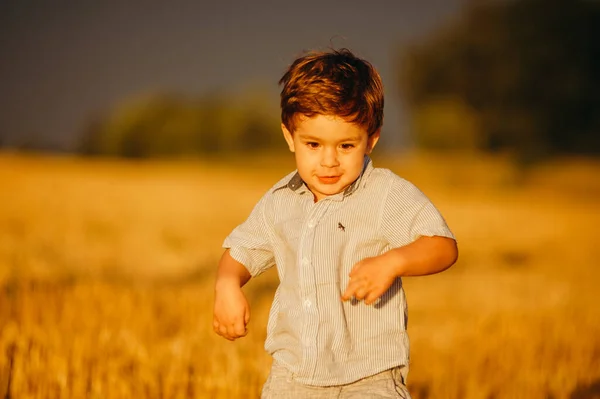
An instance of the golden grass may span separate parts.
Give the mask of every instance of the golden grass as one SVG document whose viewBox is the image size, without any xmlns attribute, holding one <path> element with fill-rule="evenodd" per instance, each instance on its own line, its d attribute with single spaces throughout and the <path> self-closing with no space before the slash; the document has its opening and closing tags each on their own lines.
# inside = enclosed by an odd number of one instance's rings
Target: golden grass
<svg viewBox="0 0 600 399">
<path fill-rule="evenodd" d="M 271 362 L 263 350 L 266 320 L 277 277 L 272 271 L 249 283 L 246 289 L 253 310 L 249 336 L 230 344 L 212 332 L 213 277 L 223 238 L 244 219 L 262 193 L 293 166 L 290 160 L 266 158 L 217 164 L 187 161 L 135 162 L 0 154 L 0 398 L 257 398 Z M 600 312 L 597 289 L 600 279 L 600 247 L 594 230 L 600 223 L 600 164 L 578 160 L 562 161 L 536 169 L 523 179 L 501 159 L 486 159 L 476 156 L 442 156 L 405 154 L 400 160 L 376 160 L 416 183 L 435 201 L 458 238 L 461 256 L 457 265 L 441 275 L 406 279 L 412 349 L 411 369 L 408 384 L 414 398 L 600 398 Z"/>
</svg>

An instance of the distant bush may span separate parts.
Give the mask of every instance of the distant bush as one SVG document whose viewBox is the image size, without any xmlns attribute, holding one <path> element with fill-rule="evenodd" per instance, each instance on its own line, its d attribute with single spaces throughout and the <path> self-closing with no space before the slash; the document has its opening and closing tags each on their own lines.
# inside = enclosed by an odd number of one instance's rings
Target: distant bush
<svg viewBox="0 0 600 399">
<path fill-rule="evenodd" d="M 175 95 L 158 94 L 128 101 L 117 107 L 105 116 L 92 120 L 83 131 L 79 147 L 79 152 L 90 155 L 103 155 L 129 157 L 133 158 L 200 155 L 204 154 L 242 152 L 280 147 L 282 142 L 277 111 L 272 111 L 265 100 L 259 96 L 250 97 L 245 99 L 234 99 L 216 95 L 200 99 L 196 99 Z"/>
</svg>

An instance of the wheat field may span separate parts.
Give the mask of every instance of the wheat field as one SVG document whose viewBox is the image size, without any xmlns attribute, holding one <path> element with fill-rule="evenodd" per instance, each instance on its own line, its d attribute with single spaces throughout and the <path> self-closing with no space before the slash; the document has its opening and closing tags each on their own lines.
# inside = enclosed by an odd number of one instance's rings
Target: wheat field
<svg viewBox="0 0 600 399">
<path fill-rule="evenodd" d="M 151 161 L 87 160 L 69 156 L 0 155 L 0 398 L 257 398 L 271 361 L 263 349 L 268 311 L 277 281 L 276 273 L 267 272 L 244 287 L 253 309 L 249 336 L 232 343 L 212 333 L 213 280 L 223 238 L 245 218 L 263 192 L 293 167 L 292 159 L 268 157 L 222 161 Z M 545 164 L 524 175 L 502 159 L 470 155 L 403 154 L 397 157 L 376 158 L 376 166 L 386 166 L 417 184 L 441 210 L 459 241 L 460 262 L 440 275 L 404 279 L 409 305 L 409 333 L 411 340 L 411 362 L 408 386 L 415 399 L 434 398 L 486 399 L 497 398 L 600 398 L 600 243 L 595 232 L 600 223 L 600 163 L 574 159 Z"/>
</svg>

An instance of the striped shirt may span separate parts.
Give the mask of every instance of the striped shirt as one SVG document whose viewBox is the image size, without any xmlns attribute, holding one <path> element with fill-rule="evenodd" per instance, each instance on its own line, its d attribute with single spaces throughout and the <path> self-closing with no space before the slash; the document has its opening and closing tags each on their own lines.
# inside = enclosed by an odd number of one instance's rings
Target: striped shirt
<svg viewBox="0 0 600 399">
<path fill-rule="evenodd" d="M 290 370 L 296 380 L 307 385 L 326 386 L 347 384 L 397 366 L 408 366 L 409 344 L 407 333 L 407 307 L 401 279 L 397 279 L 375 305 L 366 305 L 361 301 L 342 301 L 341 296 L 348 284 L 351 268 L 364 258 L 377 256 L 393 248 L 407 245 L 421 236 L 453 236 L 442 216 L 426 196 L 412 184 L 386 169 L 374 168 L 370 159 L 365 156 L 365 164 L 360 177 L 343 192 L 325 198 L 317 202 L 296 171 L 279 181 L 261 198 L 246 221 L 234 229 L 222 245 L 230 250 L 231 256 L 245 266 L 253 277 L 276 265 L 280 281 L 269 315 L 265 348 L 277 362 Z"/>
</svg>

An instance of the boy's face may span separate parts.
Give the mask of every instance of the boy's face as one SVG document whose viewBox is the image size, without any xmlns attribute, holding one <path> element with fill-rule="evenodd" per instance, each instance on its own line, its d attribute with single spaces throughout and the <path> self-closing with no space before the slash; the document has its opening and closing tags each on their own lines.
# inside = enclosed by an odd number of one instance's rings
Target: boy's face
<svg viewBox="0 0 600 399">
<path fill-rule="evenodd" d="M 314 195 L 316 201 L 343 191 L 359 177 L 362 171 L 365 154 L 369 154 L 376 144 L 379 138 L 379 130 L 369 137 L 367 132 L 364 128 L 334 116 L 318 115 L 312 118 L 301 117 L 296 126 L 296 130 L 292 133 L 282 124 L 283 133 L 291 152 L 295 152 L 296 165 L 300 176 Z"/>
</svg>

